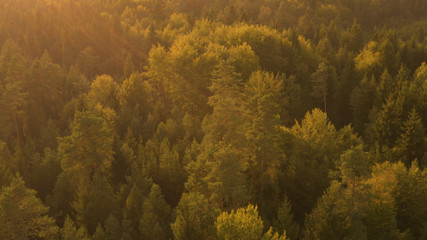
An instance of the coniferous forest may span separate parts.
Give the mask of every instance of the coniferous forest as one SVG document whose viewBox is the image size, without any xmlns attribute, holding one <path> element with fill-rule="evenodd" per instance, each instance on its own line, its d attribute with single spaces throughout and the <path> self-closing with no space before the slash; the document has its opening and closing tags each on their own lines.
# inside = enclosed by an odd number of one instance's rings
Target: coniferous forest
<svg viewBox="0 0 427 240">
<path fill-rule="evenodd" d="M 89 240 L 204 240 L 426 240 L 427 234 L 427 0 L 0 0 L 0 239 L 15 240 L 32 239 Z"/>
</svg>

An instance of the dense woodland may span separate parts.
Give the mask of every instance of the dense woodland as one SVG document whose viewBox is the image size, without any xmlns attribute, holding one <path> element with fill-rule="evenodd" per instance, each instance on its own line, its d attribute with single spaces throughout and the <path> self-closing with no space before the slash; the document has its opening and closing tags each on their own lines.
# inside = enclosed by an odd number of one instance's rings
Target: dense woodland
<svg viewBox="0 0 427 240">
<path fill-rule="evenodd" d="M 0 0 L 0 239 L 127 240 L 147 239 L 290 240 L 395 239 L 422 240 L 427 239 L 427 54 L 427 0 L 100 0 Z"/>
</svg>

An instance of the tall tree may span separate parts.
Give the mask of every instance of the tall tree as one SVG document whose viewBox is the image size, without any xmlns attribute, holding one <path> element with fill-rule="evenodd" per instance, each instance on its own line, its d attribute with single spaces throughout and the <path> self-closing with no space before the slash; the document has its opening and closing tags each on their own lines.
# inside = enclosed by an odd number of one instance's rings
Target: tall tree
<svg viewBox="0 0 427 240">
<path fill-rule="evenodd" d="M 278 207 L 277 216 L 273 223 L 274 228 L 277 232 L 281 233 L 285 232 L 289 239 L 298 239 L 300 233 L 300 228 L 298 224 L 294 222 L 293 215 L 291 210 L 291 206 L 290 201 L 289 201 L 287 196 L 285 195 L 279 208 Z"/>
<path fill-rule="evenodd" d="M 367 76 L 365 75 L 357 87 L 352 91 L 351 95 L 350 104 L 353 114 L 352 123 L 356 131 L 360 134 L 364 132 L 365 126 L 369 120 L 369 114 L 373 106 L 374 106 L 376 89 L 375 88 L 376 84 L 373 76 L 369 81 Z"/>
<path fill-rule="evenodd" d="M 174 239 L 179 240 L 213 239 L 215 239 L 215 225 L 214 227 L 215 220 L 219 213 L 218 209 L 211 207 L 208 201 L 203 195 L 198 193 L 191 192 L 189 193 L 184 193 L 178 205 L 175 209 L 175 221 L 171 224 L 172 232 L 173 230 Z"/>
<path fill-rule="evenodd" d="M 61 158 L 61 167 L 64 173 L 74 180 L 75 188 L 80 184 L 88 183 L 97 174 L 108 176 L 110 173 L 111 164 L 113 157 L 113 148 L 112 150 L 113 138 L 111 128 L 104 118 L 99 116 L 92 112 L 77 112 L 71 126 L 72 132 L 70 136 L 63 137 L 59 139 L 58 153 Z"/>
<path fill-rule="evenodd" d="M 6 143 L 1 141 L 0 142 L 0 187 L 4 186 L 9 183 L 14 175 L 16 170 L 14 165 L 12 161 L 12 155 L 9 150 Z"/>
<path fill-rule="evenodd" d="M 139 228 L 140 234 L 144 239 L 169 239 L 171 235 L 170 225 L 171 213 L 171 207 L 167 204 L 163 198 L 163 195 L 159 186 L 153 183 L 151 190 L 149 194 L 145 200 L 142 207 L 142 216 L 140 222 Z"/>
<path fill-rule="evenodd" d="M 384 146 L 393 147 L 400 134 L 402 124 L 403 112 L 403 107 L 399 99 L 394 99 L 393 97 L 389 97 L 383 105 L 377 115 L 376 119 L 373 119 L 372 128 L 373 140 L 379 150 Z"/>
<path fill-rule="evenodd" d="M 327 102 L 328 88 L 329 72 L 329 68 L 327 63 L 325 62 L 321 62 L 318 67 L 316 71 L 311 75 L 312 81 L 312 95 L 313 97 L 321 99 L 323 103 L 323 109 L 326 113 L 327 109 Z"/>
<path fill-rule="evenodd" d="M 406 166 L 409 167 L 413 160 L 417 159 L 422 162 L 424 156 L 427 151 L 425 130 L 422 123 L 421 119 L 418 114 L 414 107 L 407 119 L 403 124 L 400 138 L 396 140 L 396 145 L 393 151 L 397 152 L 399 160 L 405 163 Z M 423 161 L 422 164 L 426 164 Z"/>
<path fill-rule="evenodd" d="M 112 213 L 117 213 L 118 209 L 118 205 L 117 198 L 108 180 L 102 175 L 100 173 L 96 173 L 91 182 L 84 185 L 80 185 L 76 193 L 76 198 L 73 203 L 73 207 L 75 211 L 77 223 L 80 225 L 85 226 L 89 233 L 94 233 L 98 224 L 102 224 L 108 217 Z"/>
<path fill-rule="evenodd" d="M 11 40 L 7 40 L 3 46 L 0 55 L 0 107 L 2 110 L 2 114 L 0 114 L 0 122 L 2 126 L 0 129 L 0 136 L 3 141 L 10 142 L 21 143 L 24 132 L 23 124 L 25 113 L 25 109 L 27 105 L 27 99 L 28 93 L 25 86 L 30 76 L 27 61 L 24 57 L 20 48 Z"/>
<path fill-rule="evenodd" d="M 217 208 L 218 207 L 227 209 L 239 206 L 247 201 L 247 196 L 242 166 L 244 162 L 245 137 L 242 124 L 245 116 L 241 88 L 241 81 L 234 72 L 233 67 L 222 62 L 215 73 L 210 90 L 214 93 L 209 99 L 209 104 L 213 109 L 213 113 L 205 117 L 203 124 L 203 130 L 205 133 L 200 147 L 201 151 L 195 162 L 190 162 L 187 168 L 189 172 L 189 180 L 186 185 L 190 191 L 198 191 L 207 195 Z"/>
<path fill-rule="evenodd" d="M 285 155 L 280 145 L 280 131 L 279 127 L 280 123 L 281 103 L 281 99 L 283 92 L 283 82 L 281 78 L 270 73 L 258 71 L 252 74 L 244 89 L 245 98 L 247 101 L 247 106 L 248 120 L 246 124 L 246 136 L 248 140 L 248 147 L 249 158 L 247 172 L 252 199 L 259 205 L 262 215 L 267 214 L 271 220 L 276 208 L 272 205 L 278 205 L 278 185 L 279 166 L 285 159 Z M 277 201 L 273 204 L 272 201 Z M 272 207 L 271 210 L 268 206 Z"/>
</svg>

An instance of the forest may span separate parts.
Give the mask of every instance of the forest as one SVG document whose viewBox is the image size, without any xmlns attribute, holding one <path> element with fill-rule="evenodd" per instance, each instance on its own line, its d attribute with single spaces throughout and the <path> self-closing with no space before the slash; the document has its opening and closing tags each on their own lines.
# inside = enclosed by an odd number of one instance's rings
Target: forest
<svg viewBox="0 0 427 240">
<path fill-rule="evenodd" d="M 323 240 L 426 240 L 427 234 L 427 0 L 0 0 L 0 239 L 21 240 L 53 239 L 59 240 Z"/>
</svg>

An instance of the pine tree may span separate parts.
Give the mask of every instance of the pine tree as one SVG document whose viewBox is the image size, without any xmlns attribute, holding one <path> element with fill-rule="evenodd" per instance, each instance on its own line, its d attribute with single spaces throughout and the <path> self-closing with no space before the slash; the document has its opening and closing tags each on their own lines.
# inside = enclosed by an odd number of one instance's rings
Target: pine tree
<svg viewBox="0 0 427 240">
<path fill-rule="evenodd" d="M 321 62 L 318 67 L 316 71 L 311 75 L 312 81 L 312 95 L 313 97 L 321 99 L 323 103 L 323 109 L 326 113 L 327 109 L 327 100 L 328 90 L 329 68 L 326 62 Z"/>
<path fill-rule="evenodd" d="M 61 239 L 66 240 L 89 240 L 91 239 L 88 234 L 86 230 L 83 226 L 77 228 L 74 223 L 72 219 L 67 216 L 65 220 L 64 226 L 61 229 Z M 98 233 L 95 235 L 100 235 L 102 234 L 97 231 Z"/>
<path fill-rule="evenodd" d="M 279 124 L 280 125 L 281 100 L 283 89 L 283 83 L 281 79 L 269 73 L 257 71 L 253 73 L 245 86 L 244 93 L 248 103 L 247 105 L 248 119 L 245 128 L 249 146 L 248 151 L 249 155 L 248 166 L 246 170 L 248 178 L 252 200 L 257 203 L 261 211 L 262 216 L 268 215 L 268 219 L 272 220 L 276 207 L 274 204 L 278 204 L 278 186 L 277 184 L 279 172 L 279 165 L 283 163 L 285 159 L 284 153 L 280 146 Z"/>
<path fill-rule="evenodd" d="M 243 97 L 241 91 L 241 81 L 234 72 L 233 67 L 224 63 L 220 63 L 217 70 L 214 75 L 210 89 L 213 93 L 208 102 L 213 109 L 213 113 L 205 117 L 202 128 L 205 134 L 200 147 L 200 152 L 195 162 L 191 162 L 187 167 L 189 173 L 189 177 L 186 184 L 187 190 L 193 191 L 197 191 L 206 195 L 216 207 L 227 209 L 246 203 L 247 199 L 247 195 L 244 183 L 245 183 L 242 166 L 245 161 L 244 151 L 246 142 L 246 138 L 244 134 L 243 123 L 245 118 Z"/>
<path fill-rule="evenodd" d="M 118 203 L 114 192 L 110 184 L 104 175 L 96 174 L 93 179 L 89 184 L 80 186 L 76 193 L 77 196 L 75 201 L 73 203 L 73 207 L 76 214 L 76 219 L 79 224 L 86 227 L 89 233 L 94 233 L 98 224 L 103 223 L 111 213 L 115 213 L 118 209 Z"/>
<path fill-rule="evenodd" d="M 107 239 L 106 233 L 104 231 L 101 225 L 99 223 L 98 225 L 95 232 L 92 237 L 93 240 L 102 240 Z"/>
<path fill-rule="evenodd" d="M 376 99 L 376 104 L 378 107 L 385 103 L 388 98 L 390 98 L 390 96 L 394 96 L 395 88 L 395 83 L 389 73 L 387 69 L 385 69 L 380 78 L 380 80 L 377 88 Z"/>
<path fill-rule="evenodd" d="M 169 226 L 171 214 L 171 210 L 169 205 L 164 201 L 162 193 L 159 186 L 153 183 L 150 193 L 145 200 L 142 207 L 142 216 L 140 222 L 139 228 L 140 234 L 144 239 L 168 239 L 171 234 L 170 226 Z"/>
<path fill-rule="evenodd" d="M 2 109 L 2 114 L 0 114 L 0 123 L 2 126 L 0 129 L 0 137 L 3 141 L 10 142 L 21 143 L 24 129 L 23 128 L 23 124 L 27 103 L 28 92 L 26 88 L 26 84 L 30 76 L 27 65 L 27 61 L 22 54 L 22 50 L 11 40 L 7 40 L 3 46 L 0 55 L 0 109 Z"/>
<path fill-rule="evenodd" d="M 14 174 L 15 169 L 14 165 L 12 161 L 12 155 L 8 149 L 6 143 L 1 141 L 0 142 L 0 187 L 4 186 L 10 182 Z"/>
<path fill-rule="evenodd" d="M 120 223 L 115 216 L 114 216 L 111 212 L 107 218 L 106 218 L 104 223 L 105 233 L 105 240 L 116 240 L 120 239 L 122 235 L 122 231 Z"/>
<path fill-rule="evenodd" d="M 317 240 L 326 239 L 336 240 L 343 239 L 357 239 L 366 240 L 367 239 L 366 227 L 363 221 L 364 212 L 364 205 L 366 200 L 362 196 L 348 198 L 347 190 L 338 182 L 333 181 L 330 186 L 321 197 L 312 211 L 306 218 L 304 223 L 305 227 L 304 238 Z"/>
<path fill-rule="evenodd" d="M 129 218 L 130 224 L 134 229 L 138 229 L 139 225 L 140 219 L 143 213 L 142 211 L 143 203 L 150 192 L 153 183 L 152 179 L 146 176 L 145 171 L 140 165 L 137 161 L 133 161 L 131 169 L 131 176 L 127 176 L 127 185 L 123 185 L 123 196 L 120 198 L 125 199 L 123 212 Z"/>
<path fill-rule="evenodd" d="M 398 154 L 399 160 L 403 161 L 408 168 L 411 164 L 414 159 L 422 160 L 427 151 L 425 132 L 421 119 L 418 114 L 414 107 L 407 119 L 403 124 L 400 138 L 396 141 L 396 145 L 394 151 Z"/>
<path fill-rule="evenodd" d="M 59 138 L 58 154 L 61 158 L 61 166 L 63 173 L 72 179 L 72 182 L 75 188 L 81 184 L 86 185 L 96 174 L 101 175 L 109 176 L 111 166 L 113 150 L 112 148 L 113 138 L 111 129 L 106 120 L 98 116 L 91 112 L 77 112 L 71 127 L 72 131 L 70 136 Z"/>
<path fill-rule="evenodd" d="M 363 133 L 365 126 L 368 122 L 369 118 L 369 114 L 371 110 L 374 105 L 375 97 L 375 88 L 376 84 L 373 76 L 370 81 L 365 75 L 358 86 L 354 89 L 351 94 L 350 105 L 352 109 L 353 114 L 352 123 L 355 129 L 359 133 Z"/>
<path fill-rule="evenodd" d="M 219 211 L 210 205 L 208 201 L 202 194 L 191 192 L 183 194 L 179 203 L 175 210 L 175 221 L 171 225 L 174 237 L 177 240 L 186 240 L 209 239 L 215 239 L 215 228 L 214 223 Z"/>
<path fill-rule="evenodd" d="M 372 130 L 373 138 L 377 148 L 381 149 L 384 146 L 393 147 L 396 141 L 400 135 L 400 131 L 402 123 L 402 117 L 403 106 L 398 101 L 399 99 L 396 100 L 391 97 L 390 96 L 382 106 L 375 120 L 374 119 Z"/>
<path fill-rule="evenodd" d="M 33 61 L 31 68 L 32 74 L 31 80 L 27 82 L 28 92 L 28 115 L 26 123 L 28 125 L 29 133 L 35 138 L 41 135 L 40 130 L 44 124 L 49 119 L 58 119 L 61 107 L 64 103 L 64 91 L 63 87 L 65 82 L 65 76 L 64 71 L 60 65 L 53 63 L 52 58 L 46 50 L 41 57 Z"/>
<path fill-rule="evenodd" d="M 48 216 L 48 208 L 44 206 L 42 202 L 36 197 L 36 192 L 26 187 L 24 182 L 20 176 L 16 176 L 12 180 L 9 186 L 3 187 L 0 192 L 0 237 L 3 239 L 33 239 L 37 238 L 50 239 L 57 237 L 58 233 L 58 228 L 55 224 L 55 220 Z"/>
<path fill-rule="evenodd" d="M 277 212 L 277 219 L 275 219 L 273 223 L 274 227 L 275 230 L 280 233 L 286 232 L 286 234 L 289 238 L 290 239 L 298 239 L 299 233 L 299 228 L 298 224 L 294 222 L 293 215 L 291 211 L 291 205 L 287 197 L 286 194 Z"/>
</svg>

